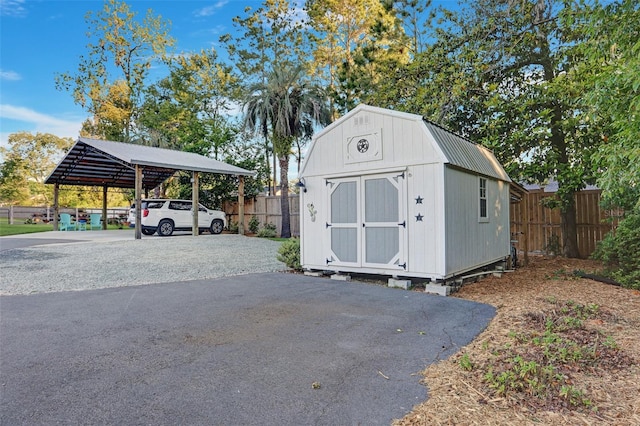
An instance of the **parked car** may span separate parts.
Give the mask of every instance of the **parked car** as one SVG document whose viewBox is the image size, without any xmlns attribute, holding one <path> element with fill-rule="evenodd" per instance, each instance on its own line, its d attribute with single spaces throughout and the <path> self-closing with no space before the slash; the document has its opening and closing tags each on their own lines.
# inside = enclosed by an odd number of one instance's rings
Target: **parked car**
<svg viewBox="0 0 640 426">
<path fill-rule="evenodd" d="M 151 235 L 157 232 L 161 236 L 168 236 L 172 235 L 174 231 L 191 231 L 193 222 L 192 215 L 192 200 L 164 199 L 146 199 L 141 201 L 141 229 L 143 234 L 147 235 Z M 199 234 L 207 230 L 212 234 L 220 234 L 226 226 L 226 216 L 224 212 L 208 209 L 199 203 L 198 216 L 198 224 Z"/>
</svg>

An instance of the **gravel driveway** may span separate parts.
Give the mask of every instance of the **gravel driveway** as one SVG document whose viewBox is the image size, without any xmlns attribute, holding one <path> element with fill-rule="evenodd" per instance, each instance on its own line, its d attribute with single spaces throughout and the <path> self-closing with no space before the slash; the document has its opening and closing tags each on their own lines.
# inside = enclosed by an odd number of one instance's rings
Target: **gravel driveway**
<svg viewBox="0 0 640 426">
<path fill-rule="evenodd" d="M 0 295 L 26 294 L 117 287 L 146 284 L 217 278 L 251 273 L 280 271 L 286 269 L 285 265 L 275 259 L 280 242 L 231 234 L 217 235 L 158 237 L 147 237 L 140 240 L 133 240 L 69 243 L 3 250 L 0 259 Z"/>
</svg>

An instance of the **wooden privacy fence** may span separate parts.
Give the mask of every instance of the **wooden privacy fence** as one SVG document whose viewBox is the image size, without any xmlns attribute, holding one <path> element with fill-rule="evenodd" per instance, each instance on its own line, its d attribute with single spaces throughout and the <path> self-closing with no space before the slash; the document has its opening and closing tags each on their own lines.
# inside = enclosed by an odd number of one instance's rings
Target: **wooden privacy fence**
<svg viewBox="0 0 640 426">
<path fill-rule="evenodd" d="M 540 190 L 533 190 L 525 194 L 521 202 L 511 203 L 510 210 L 512 239 L 517 241 L 514 245 L 520 250 L 524 249 L 523 239 L 526 238 L 529 252 L 547 253 L 552 249 L 562 249 L 562 246 L 553 247 L 557 244 L 561 244 L 563 240 L 563 234 L 559 209 L 551 209 L 543 206 L 542 200 L 554 196 L 554 194 Z M 601 210 L 600 205 L 601 190 L 585 190 L 576 193 L 576 214 L 578 247 L 581 257 L 585 258 L 590 256 L 594 251 L 598 241 L 602 240 L 607 233 L 616 227 L 623 211 L 611 210 Z"/>
<path fill-rule="evenodd" d="M 279 236 L 281 230 L 282 218 L 280 204 L 280 196 L 271 196 L 259 195 L 254 198 L 245 200 L 244 209 L 245 215 L 244 226 L 245 232 L 249 232 L 249 222 L 254 215 L 257 219 L 261 226 L 266 223 L 270 223 L 275 225 Z M 292 236 L 300 236 L 300 231 L 299 198 L 297 194 L 291 194 L 289 198 L 290 224 Z M 238 205 L 237 201 L 228 201 L 223 204 L 223 209 L 227 216 L 229 223 L 238 222 Z"/>
</svg>

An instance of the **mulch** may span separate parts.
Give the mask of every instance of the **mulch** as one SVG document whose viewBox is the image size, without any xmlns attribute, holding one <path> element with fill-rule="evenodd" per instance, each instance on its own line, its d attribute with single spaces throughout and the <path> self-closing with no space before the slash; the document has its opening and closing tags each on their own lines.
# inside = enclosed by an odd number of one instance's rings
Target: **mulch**
<svg viewBox="0 0 640 426">
<path fill-rule="evenodd" d="M 429 394 L 427 401 L 416 405 L 408 415 L 395 421 L 394 425 L 538 425 L 542 424 L 565 425 L 593 424 L 628 425 L 640 425 L 640 291 L 632 290 L 582 277 L 580 275 L 596 275 L 601 266 L 597 261 L 560 258 L 532 257 L 529 266 L 505 274 L 501 277 L 487 277 L 475 283 L 465 285 L 453 296 L 496 306 L 497 314 L 484 332 L 450 359 L 430 366 L 422 372 Z M 615 348 L 605 351 L 602 344 L 598 348 L 598 364 L 584 365 L 568 365 L 564 371 L 567 384 L 581 391 L 590 402 L 589 406 L 575 406 L 565 402 L 557 395 L 551 395 L 547 400 L 515 393 L 498 393 L 488 385 L 481 368 L 463 369 L 461 361 L 471 360 L 475 366 L 491 366 L 501 360 L 501 353 L 511 350 L 515 335 L 535 332 L 538 321 L 568 303 L 597 307 L 598 314 L 585 319 L 583 327 L 575 333 L 574 338 L 615 341 Z"/>
</svg>

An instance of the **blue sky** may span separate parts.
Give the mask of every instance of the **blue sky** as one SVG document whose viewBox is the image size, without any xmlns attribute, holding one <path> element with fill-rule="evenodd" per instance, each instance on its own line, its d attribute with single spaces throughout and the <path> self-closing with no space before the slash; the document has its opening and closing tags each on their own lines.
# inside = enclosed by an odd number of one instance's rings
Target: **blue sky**
<svg viewBox="0 0 640 426">
<path fill-rule="evenodd" d="M 103 0 L 0 0 L 0 145 L 5 146 L 9 134 L 20 131 L 39 132 L 77 138 L 81 124 L 87 117 L 85 112 L 74 103 L 70 93 L 56 90 L 54 80 L 55 73 L 76 72 L 80 55 L 84 54 L 87 42 L 85 15 L 88 11 L 102 9 Z M 220 35 L 233 31 L 232 18 L 239 15 L 244 16 L 244 8 L 249 5 L 254 9 L 261 6 L 261 0 L 127 0 L 130 7 L 141 19 L 149 8 L 171 22 L 171 34 L 176 40 L 176 52 L 190 52 L 213 47 L 222 54 L 217 42 Z"/>
</svg>

